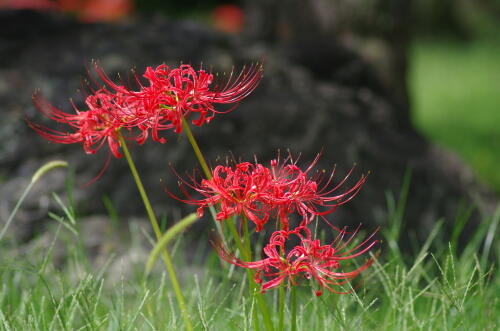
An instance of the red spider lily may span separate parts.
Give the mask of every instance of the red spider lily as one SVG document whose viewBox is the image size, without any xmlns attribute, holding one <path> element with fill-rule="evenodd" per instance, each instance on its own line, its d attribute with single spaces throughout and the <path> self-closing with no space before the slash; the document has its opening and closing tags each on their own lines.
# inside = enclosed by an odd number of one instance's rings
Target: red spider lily
<svg viewBox="0 0 500 331">
<path fill-rule="evenodd" d="M 160 65 L 155 68 L 147 67 L 143 76 L 149 82 L 148 86 L 142 84 L 139 78 L 135 78 L 140 87 L 140 91 L 135 92 L 127 89 L 122 85 L 115 84 L 100 67 L 96 65 L 96 71 L 101 79 L 114 90 L 137 97 L 143 103 L 142 107 L 137 107 L 135 115 L 135 122 L 147 137 L 147 129 L 152 129 L 153 140 L 164 142 L 157 138 L 157 131 L 173 128 L 176 133 L 180 133 L 182 129 L 182 117 L 187 118 L 193 113 L 197 113 L 199 118 L 192 120 L 193 125 L 201 126 L 205 123 L 209 123 L 216 113 L 223 113 L 231 111 L 234 107 L 224 111 L 219 111 L 214 108 L 214 104 L 236 104 L 251 93 L 257 86 L 262 76 L 262 65 L 246 67 L 235 78 L 232 71 L 222 87 L 222 85 L 210 88 L 214 81 L 214 75 L 201 69 L 196 72 L 191 65 L 182 65 L 178 68 L 172 69 L 166 65 Z"/>
<path fill-rule="evenodd" d="M 239 215 L 243 214 L 256 225 L 256 231 L 260 231 L 268 220 L 271 207 L 262 202 L 266 200 L 267 193 L 272 190 L 272 177 L 268 169 L 259 164 L 252 164 L 248 162 L 244 162 L 236 165 L 234 169 L 228 166 L 218 166 L 214 169 L 211 180 L 203 179 L 200 185 L 195 186 L 185 181 L 183 183 L 199 192 L 207 198 L 203 199 L 192 199 L 187 191 L 180 185 L 182 190 L 186 196 L 188 200 L 180 199 L 167 191 L 169 195 L 183 202 L 198 205 L 198 215 L 202 218 L 204 208 L 216 205 L 220 205 L 220 210 L 216 216 L 217 220 L 222 221 L 234 215 Z"/>
<path fill-rule="evenodd" d="M 118 136 L 117 130 L 127 126 L 121 115 L 125 114 L 128 109 L 123 107 L 123 101 L 120 97 L 103 89 L 87 97 L 86 102 L 89 110 L 85 111 L 80 111 L 75 107 L 76 114 L 70 114 L 63 112 L 49 104 L 46 99 L 37 94 L 34 95 L 33 100 L 38 109 L 47 117 L 57 122 L 66 124 L 74 130 L 74 132 L 59 131 L 28 121 L 28 124 L 38 133 L 43 137 L 53 142 L 65 144 L 82 143 L 86 153 L 93 154 L 107 141 L 111 151 L 115 157 L 120 158 Z"/>
<path fill-rule="evenodd" d="M 129 127 L 137 127 L 141 133 L 135 137 L 138 144 L 142 144 L 148 139 L 150 129 L 152 138 L 155 142 L 165 143 L 166 139 L 159 136 L 159 131 L 166 131 L 175 127 L 169 120 L 166 109 L 163 105 L 161 97 L 169 94 L 169 86 L 165 85 L 163 90 L 155 89 L 156 85 L 154 80 L 150 73 L 155 71 L 151 67 L 147 67 L 143 76 L 148 79 L 150 86 L 144 86 L 137 76 L 135 78 L 139 88 L 137 92 L 124 86 L 126 84 L 116 84 L 104 71 L 100 66 L 95 63 L 94 67 L 100 79 L 117 94 L 121 94 L 129 96 L 135 102 L 129 113 L 126 117 L 126 121 Z M 164 67 L 169 68 L 163 65 L 157 68 L 158 72 Z"/>
<path fill-rule="evenodd" d="M 312 239 L 310 230 L 304 226 L 300 226 L 291 231 L 280 230 L 273 233 L 268 244 L 263 249 L 264 259 L 257 261 L 243 261 L 230 254 L 220 241 L 211 242 L 222 259 L 229 263 L 245 268 L 256 270 L 255 279 L 257 283 L 262 283 L 262 293 L 278 286 L 286 280 L 288 286 L 295 286 L 304 278 L 316 282 L 320 289 L 315 291 L 316 296 L 321 296 L 325 287 L 332 292 L 342 294 L 348 293 L 351 291 L 339 291 L 334 288 L 345 284 L 356 277 L 373 263 L 373 258 L 368 259 L 363 265 L 350 271 L 343 271 L 343 266 L 348 260 L 358 257 L 372 248 L 378 241 L 373 239 L 375 232 L 362 242 L 353 248 L 348 248 L 349 244 L 353 239 L 359 228 L 354 231 L 347 240 L 342 241 L 347 232 L 341 231 L 331 245 L 321 245 L 318 239 Z M 287 252 L 285 246 L 291 235 L 297 236 L 301 243 Z M 263 283 L 263 278 L 269 279 Z"/>
<path fill-rule="evenodd" d="M 144 143 L 150 133 L 154 141 L 165 143 L 165 138 L 159 138 L 159 131 L 174 129 L 177 134 L 181 132 L 183 117 L 188 117 L 192 112 L 200 115 L 193 123 L 199 126 L 210 121 L 218 111 L 214 108 L 213 104 L 226 104 L 237 103 L 255 89 L 262 75 L 262 66 L 258 65 L 243 69 L 234 80 L 232 72 L 224 86 L 208 89 L 214 77 L 202 70 L 196 71 L 189 65 L 182 65 L 176 69 L 171 69 L 165 65 L 160 65 L 155 69 L 148 67 L 143 75 L 150 84 L 143 84 L 137 76 L 138 90 L 134 91 L 123 84 L 118 84 L 109 78 L 100 65 L 94 63 L 95 70 L 106 87 L 100 87 L 95 90 L 87 83 L 90 92 L 85 101 L 88 110 L 79 110 L 74 106 L 76 114 L 66 113 L 52 106 L 43 98 L 36 94 L 33 99 L 36 106 L 45 116 L 59 123 L 67 124 L 73 131 L 59 131 L 28 121 L 29 125 L 42 136 L 51 141 L 64 144 L 81 143 L 87 153 L 95 153 L 106 141 L 113 155 L 118 158 L 122 156 L 119 152 L 118 130 L 125 129 L 130 135 L 134 127 L 140 132 L 134 138 L 138 144 Z"/>
<path fill-rule="evenodd" d="M 288 216 L 295 212 L 303 218 L 301 225 L 307 225 L 317 216 L 322 217 L 353 198 L 361 188 L 366 179 L 364 175 L 356 182 L 354 186 L 339 194 L 333 195 L 334 192 L 344 185 L 352 170 L 337 185 L 332 185 L 334 170 L 325 181 L 323 172 L 318 176 L 313 177 L 308 174 L 318 161 L 319 155 L 304 172 L 296 164 L 298 160 L 293 160 L 290 156 L 282 162 L 278 159 L 271 161 L 271 167 L 267 168 L 259 163 L 252 164 L 247 162 L 237 164 L 233 167 L 225 166 L 217 166 L 212 173 L 212 180 L 203 179 L 200 185 L 191 177 L 193 183 L 181 182 L 179 186 L 188 199 L 180 199 L 169 193 L 173 197 L 183 202 L 199 206 L 198 213 L 201 217 L 205 207 L 220 205 L 220 211 L 217 215 L 217 220 L 221 221 L 231 216 L 243 214 L 256 225 L 256 231 L 260 231 L 271 216 L 278 217 L 282 230 L 289 230 Z M 202 195 L 203 199 L 193 199 L 188 192 L 184 189 L 183 184 L 193 189 Z"/>
<path fill-rule="evenodd" d="M 150 86 L 142 89 L 146 99 L 153 100 L 152 109 L 162 109 L 163 116 L 174 126 L 176 133 L 180 133 L 182 129 L 182 117 L 188 118 L 191 113 L 198 113 L 198 118 L 191 121 L 195 125 L 200 126 L 211 121 L 216 113 L 223 113 L 231 111 L 234 107 L 225 111 L 216 110 L 213 104 L 232 104 L 237 103 L 250 94 L 257 86 L 262 76 L 262 65 L 245 67 L 235 79 L 232 71 L 223 86 L 216 86 L 210 90 L 210 86 L 214 80 L 214 75 L 201 69 L 196 72 L 191 65 L 182 65 L 178 68 L 172 69 L 165 65 L 160 65 L 155 70 L 148 68 L 144 76 L 150 82 Z"/>
<path fill-rule="evenodd" d="M 94 63 L 95 69 L 99 76 L 107 86 L 94 90 L 91 85 L 87 83 L 89 91 L 85 101 L 88 110 L 80 110 L 73 104 L 75 114 L 64 112 L 51 105 L 48 101 L 39 94 L 35 94 L 33 98 L 36 108 L 45 116 L 59 123 L 67 124 L 74 132 L 54 130 L 32 122 L 28 120 L 28 124 L 43 137 L 51 141 L 64 144 L 81 143 L 86 153 L 93 154 L 107 142 L 113 155 L 118 159 L 122 156 L 119 150 L 118 131 L 123 128 L 131 134 L 132 128 L 137 127 L 141 133 L 134 138 L 141 145 L 146 139 L 150 128 L 154 129 L 153 139 L 164 143 L 164 139 L 158 139 L 157 130 L 170 129 L 172 125 L 158 125 L 152 116 L 148 118 L 149 122 L 139 115 L 143 114 L 146 101 L 141 94 L 111 81 L 98 64 Z M 97 82 L 93 81 L 95 86 L 99 86 Z M 147 123 L 154 123 L 148 126 Z"/>
<path fill-rule="evenodd" d="M 314 176 L 310 176 L 310 172 L 316 165 L 321 155 L 322 154 L 318 154 L 312 163 L 303 171 L 297 166 L 298 158 L 294 160 L 290 155 L 281 162 L 279 157 L 271 162 L 271 168 L 274 180 L 274 187 L 275 191 L 269 195 L 269 201 L 277 207 L 280 221 L 284 230 L 288 230 L 288 216 L 296 211 L 303 219 L 302 225 L 306 225 L 312 221 L 314 217 L 319 216 L 326 220 L 323 216 L 334 211 L 337 207 L 350 201 L 359 191 L 366 180 L 367 176 L 363 175 L 352 187 L 339 194 L 332 194 L 344 185 L 354 169 L 352 168 L 340 182 L 334 185 L 333 180 L 336 168 L 334 167 L 327 178 L 324 170 L 316 173 Z"/>
</svg>

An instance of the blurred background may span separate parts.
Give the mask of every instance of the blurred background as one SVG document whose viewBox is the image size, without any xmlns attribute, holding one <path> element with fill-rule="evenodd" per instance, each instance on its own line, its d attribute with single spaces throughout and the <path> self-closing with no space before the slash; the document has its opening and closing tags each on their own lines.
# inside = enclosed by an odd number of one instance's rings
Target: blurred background
<svg viewBox="0 0 500 331">
<path fill-rule="evenodd" d="M 500 1 L 492 0 L 468 1 L 417 1 L 415 3 L 415 15 L 418 19 L 414 27 L 415 33 L 410 50 L 410 69 L 408 78 L 412 99 L 412 116 L 414 125 L 430 139 L 457 152 L 464 160 L 472 166 L 483 182 L 489 184 L 496 192 L 500 192 L 500 173 L 498 169 L 500 140 L 500 101 L 498 76 L 500 72 L 500 10 Z"/>
<path fill-rule="evenodd" d="M 233 66 L 262 59 L 266 64 L 266 75 L 260 91 L 241 113 L 259 109 L 262 120 L 278 124 L 285 117 L 293 121 L 281 131 L 273 126 L 275 137 L 260 141 L 255 130 L 244 131 L 240 123 L 249 123 L 249 115 L 229 114 L 226 125 L 198 131 L 202 141 L 215 141 L 206 153 L 213 160 L 228 149 L 233 152 L 270 159 L 278 148 L 302 149 L 306 160 L 326 146 L 329 153 L 337 153 L 333 159 L 326 158 L 325 164 L 343 163 L 346 169 L 355 162 L 361 165 L 360 171 L 373 170 L 366 191 L 345 215 L 355 224 L 362 220 L 383 225 L 391 205 L 386 200 L 389 195 L 396 201 L 404 182 L 404 173 L 412 172 L 406 226 L 420 239 L 440 216 L 452 221 L 469 203 L 480 207 L 478 214 L 492 211 L 500 191 L 500 82 L 500 0 L 322 0 L 300 1 L 256 0 L 252 1 L 72 0 L 0 0 L 0 51 L 0 104 L 5 112 L 13 110 L 2 126 L 1 173 L 4 197 L 15 197 L 23 183 L 12 179 L 28 175 L 40 160 L 54 156 L 68 157 L 68 149 L 45 147 L 32 152 L 33 159 L 23 166 L 19 152 L 31 147 L 14 147 L 12 132 L 20 133 L 30 146 L 47 145 L 20 121 L 26 113 L 31 119 L 37 116 L 29 99 L 30 91 L 40 87 L 57 106 L 67 107 L 67 100 L 78 87 L 77 83 L 91 59 L 96 56 L 113 73 L 160 63 L 205 62 L 227 71 Z M 112 179 L 102 178 L 90 192 L 99 192 L 124 212 L 139 213 L 142 207 L 132 208 L 122 188 L 125 169 L 111 166 Z M 105 206 L 84 206 L 89 194 L 81 196 L 84 213 L 105 213 Z M 95 176 L 103 163 L 86 161 L 80 168 L 91 168 Z M 302 118 L 294 107 L 330 120 Z M 158 185 L 159 171 L 151 173 L 150 185 Z M 237 131 L 243 138 L 237 143 L 227 143 Z M 139 156 L 156 163 L 153 152 Z M 40 207 L 40 198 L 33 198 L 33 210 Z M 302 123 L 310 134 L 290 124 Z M 2 202 L 6 211 L 12 206 L 13 200 Z M 156 201 L 165 200 L 159 187 Z M 175 162 L 181 156 L 170 153 L 168 157 Z M 33 213 L 25 216 L 27 223 L 36 218 Z M 159 161 L 158 168 L 166 169 L 166 162 Z M 73 145 L 74 153 L 84 154 Z"/>
<path fill-rule="evenodd" d="M 433 141 L 457 152 L 475 171 L 483 182 L 500 192 L 500 172 L 497 166 L 500 162 L 500 128 L 500 112 L 498 108 L 500 101 L 498 77 L 500 73 L 500 0 L 412 0 L 398 6 L 397 1 L 380 1 L 372 0 L 354 1 L 328 0 L 341 8 L 350 27 L 367 39 L 362 46 L 367 48 L 367 56 L 374 58 L 380 56 L 376 38 L 388 38 L 386 34 L 395 29 L 396 20 L 403 22 L 406 36 L 405 44 L 408 67 L 407 78 L 411 103 L 411 121 L 420 132 Z M 81 22 L 113 22 L 129 19 L 135 15 L 163 15 L 170 18 L 195 20 L 231 34 L 241 34 L 245 25 L 244 1 L 190 0 L 182 1 L 142 0 L 0 0 L 0 9 L 58 10 Z M 393 16 L 399 14 L 403 19 Z"/>
</svg>

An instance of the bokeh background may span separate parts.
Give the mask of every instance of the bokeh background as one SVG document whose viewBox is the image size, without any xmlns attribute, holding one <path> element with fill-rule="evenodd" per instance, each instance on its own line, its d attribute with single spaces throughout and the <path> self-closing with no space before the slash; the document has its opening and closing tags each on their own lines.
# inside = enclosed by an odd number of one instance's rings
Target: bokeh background
<svg viewBox="0 0 500 331">
<path fill-rule="evenodd" d="M 477 215 L 494 210 L 500 188 L 500 110 L 500 54 L 500 0 L 361 0 L 357 1 L 335 0 L 289 1 L 267 0 L 244 1 L 78 0 L 0 0 L 1 54 L 0 105 L 8 115 L 0 132 L 3 136 L 1 170 L 4 217 L 13 204 L 27 177 L 41 161 L 56 156 L 80 162 L 58 147 L 34 148 L 36 144 L 47 146 L 21 120 L 26 115 L 35 119 L 37 115 L 28 97 L 33 88 L 41 88 L 57 106 L 66 107 L 64 103 L 79 86 L 68 81 L 78 82 L 92 56 L 100 56 L 112 74 L 132 67 L 158 64 L 163 56 L 168 64 L 178 63 L 187 53 L 188 61 L 211 63 L 223 70 L 254 60 L 265 60 L 266 75 L 261 91 L 238 114 L 229 114 L 226 126 L 198 131 L 203 142 L 210 140 L 216 131 L 223 134 L 214 140 L 216 146 L 229 145 L 229 150 L 270 159 L 278 148 L 311 148 L 303 158 L 309 159 L 328 142 L 341 157 L 325 160 L 325 164 L 343 162 L 344 170 L 357 161 L 361 171 L 373 170 L 366 192 L 343 216 L 354 220 L 382 225 L 405 183 L 404 174 L 411 170 L 413 178 L 407 205 L 407 228 L 422 238 L 434 222 L 443 216 L 451 222 L 469 205 L 479 205 Z M 83 214 L 106 213 L 111 203 L 124 213 L 141 214 L 140 201 L 133 207 L 124 188 L 129 184 L 125 168 L 112 165 L 107 176 L 81 196 Z M 258 108 L 264 121 L 277 123 L 289 118 L 288 131 L 276 128 L 276 138 L 261 142 L 254 132 L 240 127 L 249 121 L 249 112 Z M 18 224 L 33 224 L 33 220 L 44 218 L 49 204 L 38 196 L 32 198 L 31 212 L 20 213 Z M 328 130 L 313 120 L 295 115 L 299 110 L 313 114 L 335 114 L 340 121 Z M 13 132 L 35 150 L 29 155 L 29 147 L 15 147 Z M 79 166 L 98 172 L 102 163 L 93 161 Z M 156 196 L 161 196 L 157 172 L 151 172 L 150 184 L 158 186 Z M 237 132 L 247 139 L 238 143 L 227 139 Z M 88 202 L 93 193 L 97 192 L 105 203 Z M 300 122 L 312 133 L 297 136 Z M 154 151 L 137 157 L 156 162 Z M 127 59 L 120 58 L 120 47 L 131 50 Z M 132 45 L 142 34 L 144 38 L 138 50 Z M 169 154 L 173 161 L 179 160 L 185 153 Z M 21 230 L 25 238 L 33 237 L 33 230 Z M 223 152 L 208 151 L 212 161 Z M 336 129 L 339 135 L 320 136 Z M 285 92 L 294 94 L 287 105 Z M 284 92 L 273 100 L 272 91 Z M 165 44 L 161 45 L 160 34 L 165 33 Z M 56 53 L 66 42 L 67 50 Z M 33 64 L 31 72 L 26 67 L 31 60 Z M 50 188 L 64 189 L 54 183 Z M 144 63 L 148 58 L 158 63 Z"/>
<path fill-rule="evenodd" d="M 480 178 L 499 193 L 500 187 L 500 174 L 498 170 L 500 139 L 499 83 L 497 78 L 500 72 L 499 55 L 500 42 L 499 17 L 500 2 L 495 0 L 475 1 L 415 1 L 415 14 L 418 19 L 415 29 L 415 35 L 409 52 L 411 69 L 408 77 L 412 98 L 413 123 L 424 134 L 433 141 L 455 151 L 469 164 L 473 167 Z"/>
<path fill-rule="evenodd" d="M 466 162 L 472 166 L 483 182 L 500 192 L 500 172 L 497 167 L 500 160 L 499 146 L 500 134 L 498 127 L 500 121 L 498 83 L 500 71 L 499 51 L 500 37 L 500 0 L 411 0 L 407 5 L 410 19 L 406 21 L 409 37 L 407 54 L 409 65 L 407 78 L 410 91 L 412 122 L 420 132 L 433 141 L 457 152 Z M 195 0 L 177 1 L 147 0 L 140 1 L 128 0 L 1 0 L 0 8 L 8 9 L 60 10 L 85 23 L 125 20 L 134 15 L 163 15 L 171 18 L 196 20 L 230 33 L 241 34 L 245 23 L 244 3 L 240 1 Z M 360 28 L 376 24 L 380 26 L 390 25 L 387 8 L 373 0 L 351 1 L 356 6 L 362 7 L 361 13 L 353 10 L 351 14 Z M 377 31 L 366 30 L 364 34 L 377 36 Z M 329 0 L 333 3 L 343 1 Z"/>
</svg>

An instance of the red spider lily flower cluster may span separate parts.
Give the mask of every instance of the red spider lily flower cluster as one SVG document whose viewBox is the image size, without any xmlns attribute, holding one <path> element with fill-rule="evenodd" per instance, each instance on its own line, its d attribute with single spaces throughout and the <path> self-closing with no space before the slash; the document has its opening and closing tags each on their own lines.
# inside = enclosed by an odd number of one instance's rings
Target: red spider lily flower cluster
<svg viewBox="0 0 500 331">
<path fill-rule="evenodd" d="M 325 287 L 332 292 L 342 294 L 349 293 L 345 291 L 340 292 L 334 287 L 341 286 L 357 276 L 372 264 L 374 259 L 370 259 L 362 265 L 347 272 L 342 271 L 341 263 L 356 257 L 366 252 L 375 245 L 376 241 L 372 240 L 373 234 L 352 249 L 347 247 L 353 239 L 359 228 L 345 241 L 341 240 L 346 236 L 346 231 L 341 231 L 331 245 L 322 245 L 318 239 L 312 239 L 311 231 L 306 226 L 299 226 L 290 231 L 279 230 L 273 233 L 268 244 L 263 249 L 264 259 L 256 261 L 243 261 L 230 254 L 219 241 L 212 243 L 220 257 L 230 263 L 242 267 L 256 270 L 255 279 L 256 283 L 262 283 L 262 292 L 276 287 L 285 281 L 290 285 L 296 285 L 303 279 L 316 281 L 319 287 L 315 292 L 316 296 L 321 296 Z M 301 242 L 286 253 L 286 243 L 290 240 L 292 235 L 297 237 Z M 263 283 L 263 277 L 271 280 Z"/>
<path fill-rule="evenodd" d="M 172 130 L 177 133 L 182 132 L 182 118 L 188 118 L 195 112 L 199 116 L 191 121 L 199 127 L 208 122 L 218 113 L 227 112 L 256 88 L 262 76 L 262 65 L 246 67 L 236 76 L 232 72 L 222 85 L 211 86 L 214 82 L 214 75 L 201 69 L 196 71 L 188 64 L 173 69 L 165 65 L 161 65 L 155 68 L 148 67 L 143 76 L 148 82 L 144 84 L 136 75 L 139 90 L 133 90 L 122 84 L 117 84 L 110 79 L 99 65 L 95 63 L 94 68 L 105 86 L 92 90 L 85 100 L 86 110 L 81 110 L 74 106 L 75 114 L 64 112 L 54 107 L 38 94 L 33 97 L 36 106 L 47 118 L 67 125 L 72 131 L 59 131 L 28 121 L 29 125 L 42 136 L 51 141 L 64 144 L 81 143 L 86 153 L 93 154 L 107 142 L 113 155 L 120 159 L 118 131 L 122 129 L 132 136 L 134 128 L 140 131 L 134 138 L 138 144 L 143 144 L 151 133 L 152 140 L 163 143 L 167 140 L 159 137 L 159 131 Z M 219 111 L 214 108 L 219 104 L 234 104 L 229 110 Z"/>
<path fill-rule="evenodd" d="M 183 182 L 205 197 L 201 199 L 193 199 L 186 190 L 182 189 L 187 198 L 180 201 L 199 206 L 198 211 L 199 217 L 203 216 L 203 209 L 212 206 L 221 206 L 216 219 L 221 221 L 233 216 L 243 214 L 256 225 L 256 231 L 260 231 L 272 215 L 279 220 L 282 230 L 289 230 L 289 215 L 295 212 L 302 217 L 301 225 L 307 225 L 317 216 L 323 217 L 354 197 L 361 188 L 366 179 L 364 175 L 351 187 L 338 194 L 333 194 L 344 185 L 352 170 L 337 184 L 333 185 L 334 169 L 326 179 L 325 172 L 319 172 L 320 176 L 309 176 L 319 158 L 319 154 L 306 170 L 301 170 L 296 164 L 297 160 L 293 160 L 291 155 L 281 162 L 279 157 L 271 162 L 271 166 L 268 168 L 258 163 L 253 164 L 248 162 L 238 163 L 234 167 L 218 165 L 213 171 L 211 179 L 203 179 L 199 185 L 193 180 L 194 184 Z"/>
<path fill-rule="evenodd" d="M 181 199 L 169 193 L 172 196 L 186 203 L 197 205 L 199 217 L 203 216 L 205 208 L 215 206 L 219 211 L 216 216 L 216 220 L 223 221 L 233 216 L 241 215 L 254 223 L 256 231 L 261 231 L 271 218 L 277 218 L 276 231 L 271 235 L 269 243 L 263 249 L 264 258 L 257 261 L 242 261 L 229 252 L 220 239 L 214 239 L 212 243 L 216 250 L 223 260 L 241 267 L 256 270 L 255 279 L 257 283 L 263 283 L 262 292 L 274 288 L 286 281 L 287 285 L 297 285 L 303 278 L 316 281 L 319 287 L 315 294 L 320 296 L 325 288 L 336 293 L 347 293 L 338 291 L 334 288 L 343 284 L 356 277 L 374 262 L 371 258 L 361 266 L 349 271 L 344 271 L 342 264 L 366 252 L 376 244 L 373 234 L 354 248 L 348 248 L 359 228 L 351 234 L 347 240 L 343 240 L 348 233 L 331 225 L 339 234 L 331 245 L 321 245 L 319 240 L 312 238 L 311 232 L 307 227 L 315 218 L 320 217 L 326 221 L 325 215 L 331 213 L 339 206 L 349 201 L 359 192 L 367 177 L 363 175 L 353 186 L 336 193 L 345 185 L 352 170 L 338 183 L 333 182 L 335 167 L 329 175 L 324 171 L 317 171 L 313 176 L 312 172 L 319 159 L 319 154 L 314 161 L 304 170 L 297 166 L 297 160 L 289 156 L 281 161 L 279 157 L 271 162 L 269 168 L 259 163 L 242 162 L 232 166 L 216 166 L 212 172 L 212 179 L 203 179 L 199 185 L 192 177 L 190 182 L 181 179 L 180 187 L 187 199 Z M 301 220 L 298 226 L 290 229 L 289 218 L 292 214 L 297 214 Z M 298 237 L 300 243 L 287 252 L 286 247 L 290 245 L 292 236 Z M 187 186 L 203 196 L 198 199 L 192 198 L 184 186 Z"/>
</svg>

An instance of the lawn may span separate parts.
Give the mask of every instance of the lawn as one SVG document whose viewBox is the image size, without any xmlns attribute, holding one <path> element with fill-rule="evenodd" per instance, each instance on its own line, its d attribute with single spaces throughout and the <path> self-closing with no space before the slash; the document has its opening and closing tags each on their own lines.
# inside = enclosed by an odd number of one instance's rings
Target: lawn
<svg viewBox="0 0 500 331">
<path fill-rule="evenodd" d="M 411 53 L 411 68 L 409 80 L 413 104 L 413 121 L 421 132 L 435 142 L 456 152 L 474 169 L 481 180 L 500 192 L 500 172 L 498 167 L 500 160 L 500 44 L 477 42 L 467 44 L 436 41 L 434 42 L 416 42 Z"/>
<path fill-rule="evenodd" d="M 442 222 L 438 222 L 426 242 L 411 253 L 402 253 L 397 243 L 401 225 L 404 218 L 404 203 L 399 203 L 389 213 L 388 225 L 380 232 L 380 238 L 384 240 L 383 253 L 371 252 L 376 258 L 372 266 L 363 273 L 363 280 L 353 289 L 348 283 L 343 287 L 350 294 L 337 294 L 327 291 L 317 298 L 305 279 L 297 289 L 297 330 L 497 330 L 500 326 L 500 276 L 494 267 L 500 263 L 500 243 L 495 237 L 500 221 L 500 209 L 492 216 L 486 217 L 463 249 L 458 250 L 456 241 L 445 243 Z M 21 330 L 51 331 L 60 330 L 183 330 L 183 323 L 168 276 L 159 260 L 154 271 L 149 277 L 143 272 L 146 258 L 121 261 L 110 248 L 106 263 L 96 271 L 83 246 L 84 239 L 79 230 L 79 220 L 66 217 L 72 209 L 64 207 L 60 212 L 59 223 L 54 221 L 41 244 L 18 247 L 10 238 L 0 241 L 0 272 L 0 331 Z M 285 305 L 283 326 L 279 328 L 279 288 L 264 293 L 274 328 L 254 327 L 254 314 L 259 312 L 256 302 L 248 293 L 246 274 L 240 269 L 222 262 L 214 252 L 209 251 L 206 259 L 206 242 L 190 242 L 187 237 L 178 236 L 171 249 L 176 271 L 182 275 L 181 284 L 194 330 L 291 330 L 290 305 Z M 122 227 L 117 229 L 127 246 L 134 250 L 144 234 L 131 222 L 131 228 Z M 58 241 L 62 241 L 65 254 L 58 253 Z M 288 290 L 284 292 L 286 302 L 290 295 Z M 456 222 L 457 232 L 460 233 L 460 222 Z"/>
</svg>

